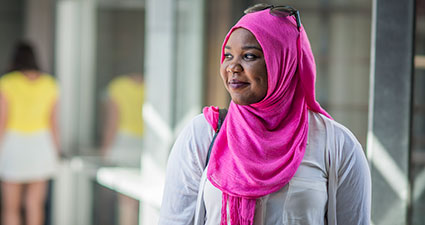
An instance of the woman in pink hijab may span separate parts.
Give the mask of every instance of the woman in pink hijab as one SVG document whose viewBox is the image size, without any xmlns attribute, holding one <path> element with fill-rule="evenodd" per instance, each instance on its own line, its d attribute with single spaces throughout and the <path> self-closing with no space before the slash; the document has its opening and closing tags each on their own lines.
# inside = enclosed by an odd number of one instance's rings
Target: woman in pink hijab
<svg viewBox="0 0 425 225">
<path fill-rule="evenodd" d="M 361 145 L 349 130 L 331 119 L 329 114 L 321 108 L 315 98 L 315 83 L 316 71 L 314 59 L 306 33 L 301 23 L 298 11 L 290 7 L 260 4 L 250 8 L 226 36 L 222 48 L 220 74 L 232 100 L 229 106 L 227 115 L 219 128 L 219 108 L 207 107 L 180 134 L 170 154 L 159 224 L 260 225 L 286 224 L 291 225 L 335 224 L 351 225 L 370 224 L 370 173 Z"/>
</svg>

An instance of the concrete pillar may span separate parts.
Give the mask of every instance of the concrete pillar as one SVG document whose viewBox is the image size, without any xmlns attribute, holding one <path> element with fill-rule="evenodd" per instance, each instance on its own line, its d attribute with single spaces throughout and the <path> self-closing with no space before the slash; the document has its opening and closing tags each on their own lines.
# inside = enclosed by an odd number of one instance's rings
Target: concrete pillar
<svg viewBox="0 0 425 225">
<path fill-rule="evenodd" d="M 175 107 L 176 53 L 177 46 L 176 45 L 176 28 L 177 24 L 176 19 L 176 5 L 177 1 L 171 0 L 146 0 L 145 41 L 145 66 L 144 71 L 146 83 L 146 97 L 143 115 L 146 126 L 145 139 L 145 153 L 143 158 L 151 160 L 163 165 L 168 154 L 169 148 L 173 138 L 173 126 L 175 122 L 173 115 Z"/>
<path fill-rule="evenodd" d="M 77 142 L 78 114 L 79 107 L 78 102 L 79 91 L 78 90 L 78 80 L 76 78 L 80 72 L 80 61 L 79 63 L 80 49 L 79 45 L 80 7 L 79 2 L 71 0 L 65 1 L 58 1 L 56 7 L 56 24 L 55 41 L 55 62 L 56 66 L 54 72 L 58 77 L 61 90 L 60 103 L 60 117 L 61 145 L 63 153 L 70 154 L 76 148 Z"/>
<path fill-rule="evenodd" d="M 56 0 L 55 55 L 55 73 L 58 78 L 61 92 L 60 105 L 60 123 L 62 151 L 68 155 L 78 154 L 77 149 L 89 153 L 93 138 L 93 99 L 95 88 L 94 84 L 95 76 L 94 71 L 95 47 L 94 43 L 95 33 L 95 0 Z M 85 225 L 92 223 L 92 215 L 91 211 L 92 203 L 92 177 L 88 176 L 93 173 L 94 169 L 84 168 L 85 163 L 82 158 L 75 158 L 69 162 L 65 160 L 62 164 L 57 178 L 54 184 L 53 223 L 62 225 L 75 224 Z"/>
<path fill-rule="evenodd" d="M 372 36 L 370 96 L 368 142 L 367 154 L 371 164 L 372 182 L 372 221 L 374 225 L 400 225 L 409 224 L 409 208 L 411 192 L 409 181 L 409 165 L 412 110 L 413 57 L 414 51 L 414 21 L 415 15 L 414 6 L 415 0 L 397 1 L 373 0 L 373 15 Z"/>
<path fill-rule="evenodd" d="M 96 15 L 95 4 L 95 0 L 58 0 L 56 4 L 56 12 L 55 61 L 56 67 L 54 73 L 58 76 L 61 89 L 61 100 L 60 104 L 61 124 L 61 140 L 64 153 L 78 153 L 76 152 L 70 152 L 75 150 L 77 145 L 87 153 L 92 148 L 94 137 L 93 131 L 94 121 L 94 114 L 95 74 L 95 43 L 94 43 L 96 31 L 95 21 Z"/>
</svg>

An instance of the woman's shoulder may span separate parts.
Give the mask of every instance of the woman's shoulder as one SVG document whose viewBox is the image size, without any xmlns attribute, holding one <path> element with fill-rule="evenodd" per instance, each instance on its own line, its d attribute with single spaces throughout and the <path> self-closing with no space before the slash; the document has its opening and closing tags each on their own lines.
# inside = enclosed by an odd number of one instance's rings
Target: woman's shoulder
<svg viewBox="0 0 425 225">
<path fill-rule="evenodd" d="M 324 138 L 326 138 L 327 148 L 330 154 L 330 161 L 334 161 L 337 169 L 338 167 L 339 173 L 348 172 L 350 171 L 350 168 L 354 168 L 353 165 L 349 166 L 349 164 L 356 164 L 358 169 L 367 169 L 367 161 L 363 149 L 361 145 L 355 136 L 348 128 L 341 124 L 321 114 L 312 112 L 309 119 L 323 130 Z"/>
<path fill-rule="evenodd" d="M 13 92 L 17 85 L 21 84 L 24 80 L 24 75 L 18 71 L 12 71 L 1 76 L 0 79 L 0 90 L 3 92 Z"/>
<path fill-rule="evenodd" d="M 56 82 L 56 78 L 52 75 L 48 73 L 41 72 L 40 75 L 40 76 L 45 82 L 54 83 Z"/>
<path fill-rule="evenodd" d="M 214 133 L 214 131 L 210 124 L 207 121 L 204 115 L 202 113 L 195 116 L 188 122 L 186 126 L 182 132 L 190 132 L 194 137 L 195 138 L 203 139 L 203 137 L 207 137 Z"/>
<path fill-rule="evenodd" d="M 203 114 L 198 114 L 188 121 L 184 123 L 184 127 L 180 128 L 178 132 L 179 134 L 175 143 L 175 145 L 179 146 L 188 144 L 193 147 L 197 149 L 201 146 L 205 145 L 211 141 L 214 134 L 214 130 L 212 128 L 206 120 Z"/>
<path fill-rule="evenodd" d="M 23 75 L 23 74 L 18 71 L 13 71 L 9 72 L 1 76 L 0 80 L 3 82 L 7 81 L 11 81 L 19 79 L 24 76 Z"/>
<path fill-rule="evenodd" d="M 203 113 L 201 113 L 193 117 L 190 123 L 197 126 L 206 126 L 206 125 L 210 127 L 211 127 L 207 121 Z"/>
<path fill-rule="evenodd" d="M 111 88 L 118 88 L 122 86 L 127 86 L 127 84 L 131 82 L 129 77 L 127 76 L 119 76 L 114 78 L 109 82 L 108 86 Z"/>
<path fill-rule="evenodd" d="M 196 170 L 202 172 L 205 162 L 207 156 L 208 148 L 214 135 L 214 131 L 206 120 L 203 114 L 199 114 L 192 118 L 179 133 L 178 137 L 173 146 L 170 156 L 169 161 L 182 162 L 192 162 L 194 163 L 189 163 L 191 166 L 197 168 Z"/>
<path fill-rule="evenodd" d="M 44 77 L 46 79 L 55 80 L 55 77 L 53 75 L 46 72 L 40 72 L 41 77 Z"/>
<path fill-rule="evenodd" d="M 310 125 L 316 126 L 316 129 L 321 129 L 326 136 L 326 137 L 333 138 L 335 142 L 336 142 L 340 145 L 344 145 L 345 148 L 355 149 L 362 148 L 359 142 L 353 133 L 345 126 L 338 122 L 334 120 L 329 118 L 322 114 L 310 111 L 309 115 Z"/>
<path fill-rule="evenodd" d="M 53 96 L 55 96 L 58 94 L 59 90 L 59 85 L 55 77 L 50 74 L 46 73 L 41 73 L 39 79 L 38 83 L 38 87 L 42 88 L 45 93 L 49 93 Z"/>
</svg>

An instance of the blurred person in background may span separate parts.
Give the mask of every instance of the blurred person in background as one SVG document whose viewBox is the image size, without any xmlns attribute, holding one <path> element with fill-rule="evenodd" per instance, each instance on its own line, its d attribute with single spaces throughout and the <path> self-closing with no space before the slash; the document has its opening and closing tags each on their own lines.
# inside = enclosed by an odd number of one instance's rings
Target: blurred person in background
<svg viewBox="0 0 425 225">
<path fill-rule="evenodd" d="M 52 76 L 41 71 L 38 65 L 33 47 L 28 42 L 19 42 L 16 46 L 13 53 L 9 71 L 0 78 L 0 163 L 1 195 L 2 204 L 1 208 L 3 225 L 21 225 L 24 217 L 26 225 L 39 225 L 44 224 L 44 209 L 48 184 L 48 180 L 54 176 L 59 155 L 59 136 L 57 120 L 58 114 L 58 88 L 55 80 Z M 25 216 L 21 217 L 21 208 L 24 208 Z"/>
<path fill-rule="evenodd" d="M 361 145 L 349 130 L 333 120 L 315 99 L 315 89 L 316 67 L 306 32 L 301 24 L 299 12 L 291 7 L 260 4 L 246 10 L 245 14 L 229 32 L 225 38 L 222 48 L 220 72 L 224 84 L 232 99 L 227 114 L 215 107 L 206 107 L 201 115 L 194 118 L 178 137 L 170 153 L 159 224 L 164 225 L 178 224 L 215 225 L 274 225 L 278 224 L 299 225 L 365 225 L 370 223 L 371 185 L 369 168 Z"/>
<path fill-rule="evenodd" d="M 121 75 L 113 79 L 109 84 L 106 91 L 106 97 L 104 105 L 104 109 L 105 116 L 101 149 L 101 153 L 106 162 L 118 166 L 140 167 L 143 139 L 143 130 L 142 107 L 144 100 L 144 84 L 143 75 L 139 73 L 130 73 L 132 74 Z M 137 224 L 137 219 L 139 202 L 123 194 L 119 194 L 118 199 L 118 224 L 123 225 L 130 225 Z"/>
<path fill-rule="evenodd" d="M 122 75 L 115 78 L 108 84 L 104 110 L 105 116 L 102 138 L 101 153 L 105 160 L 114 164 L 124 166 L 139 166 L 143 141 L 143 130 L 142 107 L 144 99 L 144 84 L 142 74 L 136 73 L 126 75 Z"/>
</svg>

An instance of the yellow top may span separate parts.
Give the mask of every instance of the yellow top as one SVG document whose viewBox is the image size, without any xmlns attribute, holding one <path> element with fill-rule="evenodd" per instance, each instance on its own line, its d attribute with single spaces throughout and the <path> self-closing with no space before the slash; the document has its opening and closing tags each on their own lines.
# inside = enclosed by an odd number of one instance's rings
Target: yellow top
<svg viewBox="0 0 425 225">
<path fill-rule="evenodd" d="M 6 129 L 16 131 L 27 133 L 36 132 L 50 127 L 50 118 L 53 106 L 58 97 L 58 89 L 54 78 L 49 75 L 45 74 L 40 75 L 37 79 L 33 80 L 28 79 L 23 73 L 16 71 L 9 73 L 0 78 L 0 91 L 2 92 L 6 99 L 8 107 Z"/>
<path fill-rule="evenodd" d="M 134 81 L 131 77 L 127 76 L 121 76 L 111 81 L 108 87 L 108 94 L 113 101 L 117 104 L 119 112 L 119 119 L 118 130 L 121 132 L 129 133 L 129 134 L 142 137 L 143 133 L 142 106 L 144 99 L 144 87 L 143 83 L 139 83 Z"/>
</svg>

